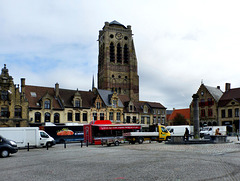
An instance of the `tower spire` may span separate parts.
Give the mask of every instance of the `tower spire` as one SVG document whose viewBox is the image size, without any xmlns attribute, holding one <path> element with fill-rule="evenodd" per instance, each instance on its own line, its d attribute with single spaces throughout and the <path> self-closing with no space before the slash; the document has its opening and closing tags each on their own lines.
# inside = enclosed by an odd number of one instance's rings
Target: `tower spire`
<svg viewBox="0 0 240 181">
<path fill-rule="evenodd" d="M 94 76 L 93 74 L 92 85 L 92 92 L 94 88 L 95 87 L 94 82 Z"/>
</svg>

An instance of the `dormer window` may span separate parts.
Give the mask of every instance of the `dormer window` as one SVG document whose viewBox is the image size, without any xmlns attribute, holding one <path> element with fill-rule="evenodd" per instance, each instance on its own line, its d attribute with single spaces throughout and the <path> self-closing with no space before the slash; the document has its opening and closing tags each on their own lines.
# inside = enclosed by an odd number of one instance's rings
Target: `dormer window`
<svg viewBox="0 0 240 181">
<path fill-rule="evenodd" d="M 144 113 L 148 113 L 148 109 L 147 106 L 144 106 L 144 110 L 143 111 Z"/>
<path fill-rule="evenodd" d="M 46 109 L 50 109 L 51 107 L 51 105 L 50 100 L 46 100 L 44 103 L 44 108 Z"/>
<path fill-rule="evenodd" d="M 99 109 L 100 109 L 100 102 L 97 102 L 96 104 L 96 108 Z"/>
<path fill-rule="evenodd" d="M 130 111 L 134 110 L 133 109 L 133 106 L 131 104 L 130 106 Z"/>
<path fill-rule="evenodd" d="M 75 101 L 75 107 L 78 107 L 79 109 L 80 105 L 80 101 L 81 100 L 77 99 Z"/>
<path fill-rule="evenodd" d="M 117 106 L 117 100 L 113 100 L 112 103 L 112 105 L 115 109 Z"/>
</svg>

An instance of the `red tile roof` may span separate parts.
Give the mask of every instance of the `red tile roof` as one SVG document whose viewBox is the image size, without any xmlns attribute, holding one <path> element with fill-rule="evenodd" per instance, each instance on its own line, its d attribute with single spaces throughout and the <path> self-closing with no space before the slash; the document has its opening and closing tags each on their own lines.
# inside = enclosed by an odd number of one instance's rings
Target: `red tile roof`
<svg viewBox="0 0 240 181">
<path fill-rule="evenodd" d="M 186 119 L 190 119 L 190 108 L 185 108 L 187 109 L 177 109 L 173 110 L 172 114 L 169 116 L 168 120 L 173 120 L 177 114 L 180 114 L 184 116 L 185 118 Z"/>
</svg>

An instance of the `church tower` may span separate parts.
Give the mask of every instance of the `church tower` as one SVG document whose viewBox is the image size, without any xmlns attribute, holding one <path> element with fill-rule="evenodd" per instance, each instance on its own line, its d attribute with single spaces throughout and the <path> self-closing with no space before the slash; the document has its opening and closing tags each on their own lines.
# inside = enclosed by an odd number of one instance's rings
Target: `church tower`
<svg viewBox="0 0 240 181">
<path fill-rule="evenodd" d="M 98 68 L 98 88 L 108 90 L 115 91 L 121 95 L 127 95 L 131 100 L 135 101 L 139 101 L 139 77 L 137 71 L 137 60 L 133 40 L 131 26 L 125 26 L 116 21 L 112 21 L 111 23 L 105 21 L 105 25 L 102 30 L 99 31 L 99 35 L 98 39 L 99 43 Z"/>
</svg>

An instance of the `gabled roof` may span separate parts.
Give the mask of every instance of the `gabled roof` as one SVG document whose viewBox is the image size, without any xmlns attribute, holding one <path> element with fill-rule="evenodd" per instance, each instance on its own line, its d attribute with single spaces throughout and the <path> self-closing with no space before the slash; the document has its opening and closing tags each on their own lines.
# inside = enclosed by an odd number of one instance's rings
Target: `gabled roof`
<svg viewBox="0 0 240 181">
<path fill-rule="evenodd" d="M 53 97 L 53 108 L 56 109 L 62 109 L 65 107 L 73 107 L 73 101 L 72 103 L 75 93 L 76 95 L 80 94 L 82 101 L 82 107 L 86 108 L 90 108 L 91 107 L 93 102 L 92 100 L 96 97 L 94 93 L 93 92 L 85 91 L 73 90 L 63 89 L 59 89 L 59 97 L 55 97 L 55 89 L 53 88 L 37 86 L 34 86 L 26 85 L 25 92 L 27 100 L 28 98 L 29 103 L 29 107 L 35 108 L 39 108 L 41 107 L 37 104 L 42 98 L 42 97 L 48 94 L 52 97 Z M 61 107 L 61 103 L 63 104 Z"/>
<path fill-rule="evenodd" d="M 137 102 L 134 102 L 134 104 L 137 110 L 137 112 L 141 113 L 142 111 L 143 113 L 143 106 L 146 105 L 151 109 L 157 109 L 155 108 L 160 109 L 166 109 L 162 104 L 155 102 L 141 101 Z"/>
<path fill-rule="evenodd" d="M 152 108 L 157 108 L 166 109 L 162 104 L 155 102 L 144 102 L 146 103 Z"/>
<path fill-rule="evenodd" d="M 172 114 L 169 116 L 168 120 L 173 120 L 177 114 L 179 114 L 183 115 L 185 119 L 190 119 L 190 108 L 185 108 L 187 109 L 177 109 L 173 110 Z"/>
<path fill-rule="evenodd" d="M 64 106 L 65 107 L 72 107 L 74 106 L 72 102 L 75 94 L 80 94 L 82 101 L 82 107 L 87 108 L 88 108 L 92 107 L 93 101 L 94 98 L 96 97 L 94 93 L 90 91 L 85 91 L 73 90 L 63 89 L 59 89 L 59 94 L 61 99 Z"/>
<path fill-rule="evenodd" d="M 34 108 L 40 108 L 40 105 L 36 104 L 40 102 L 38 101 L 47 94 L 49 94 L 52 98 L 53 96 L 53 108 L 58 109 L 62 109 L 62 108 L 58 101 L 55 97 L 55 93 L 54 88 L 44 87 L 36 86 L 26 85 L 25 88 L 25 95 L 28 100 L 29 103 L 29 107 Z"/>
<path fill-rule="evenodd" d="M 218 88 L 208 86 L 204 85 L 209 92 L 217 102 L 218 102 L 221 97 L 223 94 L 223 92 Z"/>
<path fill-rule="evenodd" d="M 98 89 L 98 92 L 100 96 L 105 104 L 105 105 L 109 107 L 113 105 L 110 103 L 111 98 L 113 94 L 113 92 L 108 90 L 106 90 Z M 118 107 L 124 107 L 119 97 L 118 102 Z"/>
<path fill-rule="evenodd" d="M 230 101 L 234 100 L 240 102 L 240 88 L 234 88 L 236 89 L 231 89 L 223 93 L 222 97 L 220 99 L 218 104 L 220 107 L 224 106 L 230 102 Z"/>
</svg>

